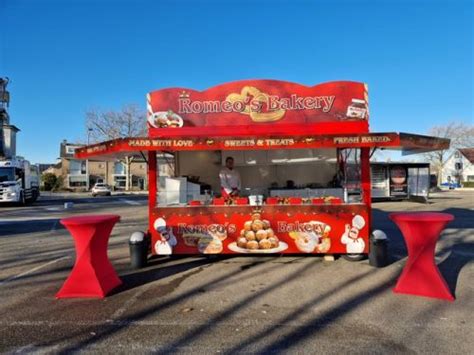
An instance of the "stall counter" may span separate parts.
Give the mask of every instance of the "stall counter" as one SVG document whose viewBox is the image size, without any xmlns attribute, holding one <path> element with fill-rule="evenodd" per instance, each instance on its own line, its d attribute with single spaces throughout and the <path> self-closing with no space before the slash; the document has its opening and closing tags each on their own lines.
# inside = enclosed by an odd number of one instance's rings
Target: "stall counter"
<svg viewBox="0 0 474 355">
<path fill-rule="evenodd" d="M 269 254 L 276 253 L 291 254 L 295 253 L 326 254 L 367 253 L 369 232 L 368 217 L 368 208 L 364 203 L 352 204 L 289 205 L 237 206 L 200 206 L 156 207 L 151 210 L 150 229 L 152 233 L 152 252 L 156 255 L 181 254 Z"/>
</svg>

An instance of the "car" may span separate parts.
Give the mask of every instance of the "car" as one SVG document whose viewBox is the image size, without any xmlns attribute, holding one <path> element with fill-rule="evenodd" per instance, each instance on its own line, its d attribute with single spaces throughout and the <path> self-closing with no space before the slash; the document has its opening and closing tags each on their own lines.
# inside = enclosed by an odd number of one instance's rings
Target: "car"
<svg viewBox="0 0 474 355">
<path fill-rule="evenodd" d="M 461 188 L 461 184 L 457 182 L 452 182 L 453 181 L 449 182 L 445 182 L 440 185 L 443 187 L 448 187 L 450 189 Z"/>
<path fill-rule="evenodd" d="M 104 183 L 96 183 L 93 187 L 91 191 L 93 197 L 98 196 L 96 195 L 110 196 L 111 194 L 111 187 L 108 185 Z"/>
</svg>

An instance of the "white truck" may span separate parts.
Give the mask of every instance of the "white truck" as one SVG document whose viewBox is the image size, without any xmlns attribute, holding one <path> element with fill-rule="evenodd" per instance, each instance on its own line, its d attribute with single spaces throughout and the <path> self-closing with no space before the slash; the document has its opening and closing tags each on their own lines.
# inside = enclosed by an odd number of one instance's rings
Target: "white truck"
<svg viewBox="0 0 474 355">
<path fill-rule="evenodd" d="M 29 161 L 19 157 L 14 158 L 0 159 L 0 203 L 17 203 L 22 205 L 36 201 L 40 194 L 39 189 L 39 177 L 38 168 L 35 166 L 30 164 Z"/>
</svg>

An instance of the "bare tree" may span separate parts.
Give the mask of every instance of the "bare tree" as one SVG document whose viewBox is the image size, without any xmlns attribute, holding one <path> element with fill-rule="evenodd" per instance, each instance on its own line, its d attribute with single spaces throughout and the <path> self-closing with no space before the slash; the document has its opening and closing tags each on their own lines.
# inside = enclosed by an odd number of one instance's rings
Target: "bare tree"
<svg viewBox="0 0 474 355">
<path fill-rule="evenodd" d="M 453 121 L 443 126 L 434 126 L 427 131 L 429 135 L 443 138 L 447 138 L 451 140 L 449 149 L 426 153 L 426 157 L 437 172 L 438 180 L 438 186 L 442 181 L 442 171 L 450 155 L 457 149 L 465 147 L 474 147 L 474 126 L 458 121 Z"/>
<path fill-rule="evenodd" d="M 137 105 L 130 104 L 125 106 L 119 111 L 103 111 L 96 109 L 91 109 L 86 112 L 86 125 L 89 143 L 116 139 L 121 138 L 143 136 L 146 134 L 146 115 L 144 111 L 140 109 Z M 123 162 L 125 163 L 126 177 L 126 190 L 130 190 L 130 167 L 133 160 L 133 156 L 125 156 Z"/>
</svg>

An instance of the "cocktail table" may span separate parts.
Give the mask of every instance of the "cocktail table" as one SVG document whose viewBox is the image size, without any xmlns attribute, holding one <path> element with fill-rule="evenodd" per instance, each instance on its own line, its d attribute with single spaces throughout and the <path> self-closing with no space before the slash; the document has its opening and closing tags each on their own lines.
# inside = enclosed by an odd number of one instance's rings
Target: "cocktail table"
<svg viewBox="0 0 474 355">
<path fill-rule="evenodd" d="M 120 216 L 116 215 L 89 215 L 87 216 L 80 216 L 61 219 L 60 222 L 68 229 L 74 240 L 76 251 L 76 259 L 75 264 L 71 273 L 56 296 L 56 298 L 96 297 L 101 298 L 105 297 L 110 291 L 122 283 L 110 262 L 107 255 L 107 247 L 110 234 L 115 224 L 120 220 Z"/>
<path fill-rule="evenodd" d="M 404 237 L 408 251 L 408 260 L 396 285 L 393 291 L 397 293 L 401 293 L 436 298 L 453 301 L 454 297 L 451 293 L 447 284 L 436 265 L 434 260 L 436 242 L 441 232 L 447 224 L 455 218 L 451 214 L 436 212 L 402 212 L 398 213 L 391 213 L 389 217 L 400 229 Z"/>
</svg>

